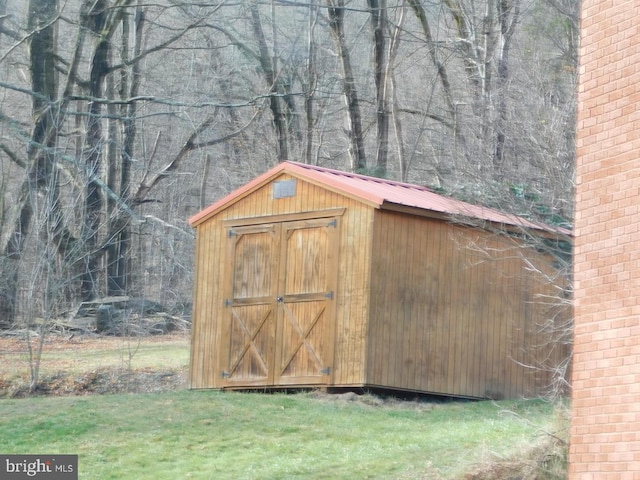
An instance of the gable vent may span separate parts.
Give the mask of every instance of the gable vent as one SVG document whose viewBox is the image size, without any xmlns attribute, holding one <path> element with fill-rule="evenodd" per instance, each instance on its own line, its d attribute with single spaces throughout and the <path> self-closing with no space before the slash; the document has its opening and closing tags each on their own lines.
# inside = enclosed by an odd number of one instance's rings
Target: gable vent
<svg viewBox="0 0 640 480">
<path fill-rule="evenodd" d="M 276 199 L 282 198 L 293 197 L 296 195 L 296 185 L 297 181 L 294 179 L 289 180 L 277 181 L 273 183 L 273 198 Z"/>
</svg>

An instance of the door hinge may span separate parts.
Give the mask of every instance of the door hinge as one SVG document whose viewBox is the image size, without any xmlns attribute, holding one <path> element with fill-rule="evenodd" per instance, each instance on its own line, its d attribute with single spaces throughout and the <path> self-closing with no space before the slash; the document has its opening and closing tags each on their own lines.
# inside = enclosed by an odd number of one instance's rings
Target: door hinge
<svg viewBox="0 0 640 480">
<path fill-rule="evenodd" d="M 329 375 L 330 373 L 330 367 L 326 367 L 319 372 L 324 375 Z"/>
<path fill-rule="evenodd" d="M 225 379 L 230 377 L 230 374 L 228 372 L 224 371 L 222 371 L 221 376 L 224 380 Z"/>
<path fill-rule="evenodd" d="M 327 298 L 331 300 L 333 300 L 334 296 L 334 292 L 332 291 L 325 293 L 325 298 Z"/>
<path fill-rule="evenodd" d="M 237 234 L 234 230 L 230 229 L 229 229 L 227 234 L 229 238 L 236 236 L 237 236 Z"/>
<path fill-rule="evenodd" d="M 337 227 L 337 219 L 334 219 L 328 223 L 327 226 L 328 227 L 335 227 L 333 228 Z"/>
<path fill-rule="evenodd" d="M 224 306 L 228 308 L 229 307 L 232 305 L 232 300 L 228 299 L 225 299 L 224 302 Z"/>
</svg>

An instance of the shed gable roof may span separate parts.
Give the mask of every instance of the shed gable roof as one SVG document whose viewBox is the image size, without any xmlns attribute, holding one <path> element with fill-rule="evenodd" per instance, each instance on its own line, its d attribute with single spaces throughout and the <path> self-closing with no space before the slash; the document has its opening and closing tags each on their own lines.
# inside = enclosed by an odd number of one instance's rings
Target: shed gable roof
<svg viewBox="0 0 640 480">
<path fill-rule="evenodd" d="M 296 162 L 286 161 L 269 170 L 243 186 L 222 198 L 190 218 L 189 223 L 194 227 L 268 183 L 284 173 L 327 189 L 367 203 L 375 208 L 395 210 L 402 207 L 449 216 L 462 216 L 473 219 L 511 226 L 557 233 L 570 234 L 566 229 L 553 228 L 547 225 L 535 223 L 516 215 L 506 214 L 494 209 L 471 204 L 435 193 L 427 187 L 330 169 Z"/>
</svg>

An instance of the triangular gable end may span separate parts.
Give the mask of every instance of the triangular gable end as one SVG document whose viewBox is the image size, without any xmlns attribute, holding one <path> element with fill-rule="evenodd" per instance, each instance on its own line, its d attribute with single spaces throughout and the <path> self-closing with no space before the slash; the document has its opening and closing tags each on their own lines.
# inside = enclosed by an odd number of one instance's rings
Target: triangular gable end
<svg viewBox="0 0 640 480">
<path fill-rule="evenodd" d="M 223 197 L 204 209 L 189 218 L 188 222 L 192 227 L 196 227 L 222 210 L 236 203 L 269 182 L 284 169 L 284 165 L 281 164 L 262 174 L 246 184 Z"/>
<path fill-rule="evenodd" d="M 384 202 L 384 198 L 365 190 L 354 188 L 347 190 L 319 173 L 299 166 L 291 162 L 283 162 L 275 167 L 260 175 L 251 181 L 215 202 L 205 209 L 197 213 L 188 219 L 190 226 L 196 227 L 223 210 L 233 205 L 284 174 L 288 174 L 300 180 L 309 182 L 314 185 L 362 202 L 378 209 Z"/>
</svg>

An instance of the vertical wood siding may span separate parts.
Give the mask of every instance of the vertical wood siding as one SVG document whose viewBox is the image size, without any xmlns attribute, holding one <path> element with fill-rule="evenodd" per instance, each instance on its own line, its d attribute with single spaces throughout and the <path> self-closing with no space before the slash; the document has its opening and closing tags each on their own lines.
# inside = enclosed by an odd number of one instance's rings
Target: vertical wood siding
<svg viewBox="0 0 640 480">
<path fill-rule="evenodd" d="M 332 383 L 339 385 L 362 385 L 364 380 L 366 321 L 368 314 L 368 282 L 369 277 L 373 210 L 360 202 L 298 179 L 295 197 L 274 199 L 271 182 L 246 196 L 201 224 L 197 228 L 196 269 L 194 302 L 190 382 L 192 388 L 218 388 L 222 386 L 221 372 L 223 364 L 221 354 L 225 331 L 223 323 L 227 313 L 224 306 L 225 290 L 230 288 L 229 256 L 224 221 L 236 219 L 258 219 L 262 217 L 310 212 L 333 208 L 345 208 L 344 214 L 340 218 L 339 247 L 333 256 L 338 272 L 338 281 L 335 296 L 335 320 L 334 359 L 331 371 Z M 286 180 L 294 178 L 283 173 L 277 180 Z M 298 278 L 301 274 L 293 272 L 291 278 Z"/>
<path fill-rule="evenodd" d="M 296 196 L 273 199 L 273 181 L 239 199 L 197 227 L 196 270 L 190 380 L 192 388 L 220 388 L 229 386 L 220 374 L 229 362 L 227 344 L 246 340 L 246 333 L 232 328 L 224 298 L 232 298 L 234 265 L 227 228 L 280 222 L 328 209 L 340 209 L 337 248 L 328 259 L 332 265 L 316 265 L 320 272 L 337 271 L 335 297 L 330 314 L 333 357 L 328 383 L 337 386 L 367 385 L 473 397 L 510 397 L 537 395 L 549 380 L 549 375 L 538 367 L 543 357 L 551 364 L 560 360 L 564 350 L 550 350 L 548 334 L 540 333 L 542 324 L 553 312 L 547 298 L 555 293 L 543 276 L 525 268 L 522 249 L 514 239 L 434 219 L 376 209 L 360 201 L 298 179 Z M 305 365 L 318 363 L 312 353 L 301 350 L 300 356 L 283 345 L 274 347 L 288 363 L 284 372 L 276 373 L 284 380 L 304 377 Z M 311 267 L 292 257 L 286 267 L 287 288 L 297 292 L 322 290 L 303 273 Z M 238 376 L 247 378 L 247 386 L 269 384 L 255 355 L 239 362 Z M 319 298 L 290 308 L 291 318 L 314 317 L 323 309 Z M 242 306 L 248 327 L 257 325 L 265 315 L 261 306 Z M 300 343 L 293 322 L 282 324 L 280 332 L 294 348 Z M 299 230 L 286 237 L 292 241 L 312 244 L 325 237 L 312 238 L 310 232 Z M 547 257 L 526 250 L 527 259 L 550 271 Z M 311 332 L 310 341 L 327 352 L 320 330 Z M 267 331 L 257 333 L 255 349 L 265 348 Z M 313 252 L 298 251 L 302 258 L 315 259 Z M 285 173 L 275 180 L 293 179 Z M 248 296 L 254 296 L 255 284 Z"/>
<path fill-rule="evenodd" d="M 523 257 L 549 271 L 549 259 L 528 249 L 524 250 L 517 240 L 445 222 L 390 212 L 378 211 L 374 231 L 371 304 L 367 364 L 367 384 L 463 396 L 508 398 L 540 394 L 551 378 L 541 365 L 542 360 L 559 361 L 560 353 L 552 348 L 549 334 L 541 332 L 543 325 L 554 314 L 550 299 L 556 292 L 543 275 L 528 269 Z"/>
<path fill-rule="evenodd" d="M 220 222 L 214 219 L 198 227 L 197 234 L 194 310 L 193 314 L 190 382 L 192 388 L 214 388 L 218 386 L 218 377 L 214 375 L 211 365 L 216 357 L 216 347 L 220 340 L 220 318 L 215 309 L 223 302 L 221 286 L 223 259 L 218 247 L 224 244 Z"/>
</svg>

